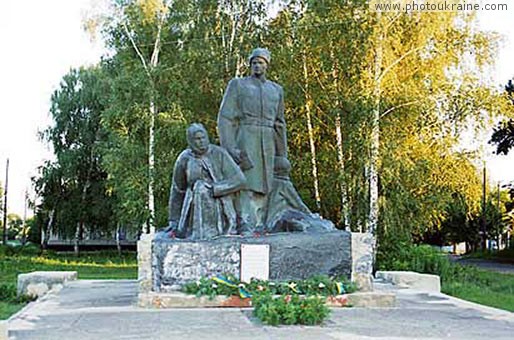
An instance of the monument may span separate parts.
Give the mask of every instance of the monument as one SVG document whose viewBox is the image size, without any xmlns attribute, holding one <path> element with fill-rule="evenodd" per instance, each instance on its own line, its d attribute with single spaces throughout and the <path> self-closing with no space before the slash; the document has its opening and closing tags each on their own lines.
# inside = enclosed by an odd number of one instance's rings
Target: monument
<svg viewBox="0 0 514 340">
<path fill-rule="evenodd" d="M 218 114 L 218 129 L 221 146 L 210 144 L 206 129 L 200 124 L 192 124 L 187 131 L 188 148 L 181 153 L 175 164 L 170 192 L 168 227 L 153 237 L 143 237 L 138 246 L 140 291 L 148 306 L 148 293 L 157 294 L 175 290 L 185 283 L 219 274 L 231 274 L 241 279 L 241 268 L 248 268 L 248 264 L 242 263 L 242 248 L 246 247 L 245 258 L 252 259 L 252 270 L 263 271 L 254 263 L 259 256 L 268 259 L 264 267 L 271 280 L 305 279 L 318 274 L 345 276 L 355 281 L 364 289 L 370 289 L 373 254 L 373 236 L 337 230 L 332 222 L 312 213 L 299 196 L 290 179 L 291 164 L 288 159 L 286 124 L 284 116 L 284 95 L 282 87 L 266 78 L 266 73 L 272 57 L 267 49 L 257 48 L 249 56 L 250 76 L 232 79 L 227 86 Z M 253 256 L 249 245 L 256 245 L 254 249 L 267 249 L 265 255 Z"/>
</svg>

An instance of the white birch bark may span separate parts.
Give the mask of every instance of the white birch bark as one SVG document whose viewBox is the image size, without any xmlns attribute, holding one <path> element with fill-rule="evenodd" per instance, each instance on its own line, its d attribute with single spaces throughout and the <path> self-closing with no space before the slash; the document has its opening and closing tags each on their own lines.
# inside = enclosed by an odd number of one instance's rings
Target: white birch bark
<svg viewBox="0 0 514 340">
<path fill-rule="evenodd" d="M 347 192 L 347 187 L 344 180 L 345 168 L 344 157 L 343 140 L 341 116 L 341 112 L 338 87 L 338 77 L 336 60 L 333 48 L 331 48 L 330 53 L 332 61 L 332 73 L 335 101 L 334 106 L 336 110 L 336 116 L 335 127 L 336 133 L 337 153 L 339 169 L 339 187 L 341 195 L 341 220 L 343 223 L 346 230 L 350 225 Z"/>
<path fill-rule="evenodd" d="M 166 17 L 166 12 L 169 5 L 169 1 L 166 1 L 157 22 L 157 33 L 154 44 L 154 48 L 152 54 L 149 65 L 147 63 L 144 57 L 131 34 L 126 21 L 125 20 L 123 25 L 126 34 L 130 41 L 133 48 L 138 56 L 147 75 L 151 88 L 151 92 L 149 105 L 150 116 L 148 150 L 149 150 L 148 159 L 148 170 L 149 174 L 148 191 L 148 203 L 149 218 L 148 225 L 150 234 L 155 234 L 155 196 L 154 192 L 155 174 L 155 121 L 157 110 L 155 101 L 154 84 L 151 71 L 157 67 L 159 60 L 159 55 L 161 47 L 161 33 Z M 144 226 L 142 232 L 146 233 Z"/>
<path fill-rule="evenodd" d="M 309 141 L 311 157 L 311 163 L 315 196 L 316 205 L 318 212 L 321 207 L 321 200 L 319 188 L 319 183 L 317 166 L 316 155 L 316 149 L 314 141 L 314 134 L 312 126 L 311 115 L 311 107 L 312 99 L 309 93 L 307 63 L 306 56 L 304 52 L 303 57 L 303 68 L 305 87 L 305 106 Z"/>
<path fill-rule="evenodd" d="M 368 232 L 375 235 L 378 224 L 379 207 L 378 176 L 379 157 L 380 135 L 380 124 L 379 126 L 380 114 L 381 84 L 382 77 L 383 75 L 381 70 L 383 57 L 383 32 L 381 26 L 381 13 L 377 12 L 378 23 L 377 28 L 379 31 L 377 35 L 375 50 L 374 71 L 373 98 L 372 124 L 371 129 L 370 163 L 369 166 L 369 189 L 370 193 L 369 202 L 369 213 L 367 229 Z"/>
</svg>

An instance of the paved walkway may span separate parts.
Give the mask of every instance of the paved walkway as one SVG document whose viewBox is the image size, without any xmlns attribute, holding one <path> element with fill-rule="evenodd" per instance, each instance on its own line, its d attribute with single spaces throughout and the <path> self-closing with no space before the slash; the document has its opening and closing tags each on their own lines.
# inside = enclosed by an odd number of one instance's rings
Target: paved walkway
<svg viewBox="0 0 514 340">
<path fill-rule="evenodd" d="M 264 326 L 252 317 L 250 309 L 196 309 L 150 310 L 135 307 L 137 288 L 136 282 L 127 280 L 113 281 L 98 281 L 80 280 L 69 284 L 58 294 L 52 293 L 29 306 L 9 320 L 10 339 L 28 340 L 140 339 L 296 339 L 420 339 L 514 339 L 514 314 L 469 303 L 440 294 L 427 294 L 410 290 L 397 290 L 398 304 L 397 308 L 383 308 L 371 309 L 353 308 L 333 309 L 330 319 L 322 326 L 311 327 L 301 326 L 290 326 L 274 327 Z M 380 289 L 394 289 L 390 286 L 380 285 Z"/>
<path fill-rule="evenodd" d="M 498 262 L 493 260 L 480 259 L 476 258 L 463 258 L 457 257 L 455 260 L 456 263 L 464 265 L 472 265 L 486 270 L 510 274 L 514 274 L 514 264 Z"/>
</svg>

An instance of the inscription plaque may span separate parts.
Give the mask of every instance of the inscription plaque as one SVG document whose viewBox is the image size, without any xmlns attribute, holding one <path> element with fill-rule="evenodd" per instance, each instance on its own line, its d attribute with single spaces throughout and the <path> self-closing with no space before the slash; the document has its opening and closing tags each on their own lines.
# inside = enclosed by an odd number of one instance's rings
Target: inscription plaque
<svg viewBox="0 0 514 340">
<path fill-rule="evenodd" d="M 241 244 L 241 273 L 240 277 L 242 282 L 250 282 L 251 278 L 254 278 L 262 280 L 269 280 L 269 264 L 270 246 L 266 244 Z"/>
</svg>

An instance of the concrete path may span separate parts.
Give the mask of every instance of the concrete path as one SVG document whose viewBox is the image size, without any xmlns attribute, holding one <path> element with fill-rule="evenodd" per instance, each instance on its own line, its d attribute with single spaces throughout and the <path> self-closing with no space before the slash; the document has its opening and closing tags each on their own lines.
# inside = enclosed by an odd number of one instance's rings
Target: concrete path
<svg viewBox="0 0 514 340">
<path fill-rule="evenodd" d="M 514 264 L 498 262 L 496 261 L 483 259 L 471 258 L 463 258 L 457 257 L 454 261 L 459 264 L 464 265 L 472 265 L 477 267 L 481 269 L 503 273 L 514 274 Z"/>
<path fill-rule="evenodd" d="M 136 281 L 92 281 L 80 280 L 69 284 L 59 293 L 52 293 L 33 303 L 8 321 L 10 339 L 25 340 L 36 340 L 139 339 L 294 339 L 455 339 L 514 339 L 514 314 L 466 302 L 440 294 L 430 294 L 409 290 L 397 290 L 387 285 L 378 285 L 379 289 L 396 291 L 398 295 L 398 306 L 394 308 L 367 309 L 355 308 L 333 309 L 331 317 L 324 325 L 315 327 L 295 326 L 265 327 L 252 317 L 250 309 L 195 309 L 155 310 L 141 309 L 134 306 L 137 292 Z"/>
</svg>

